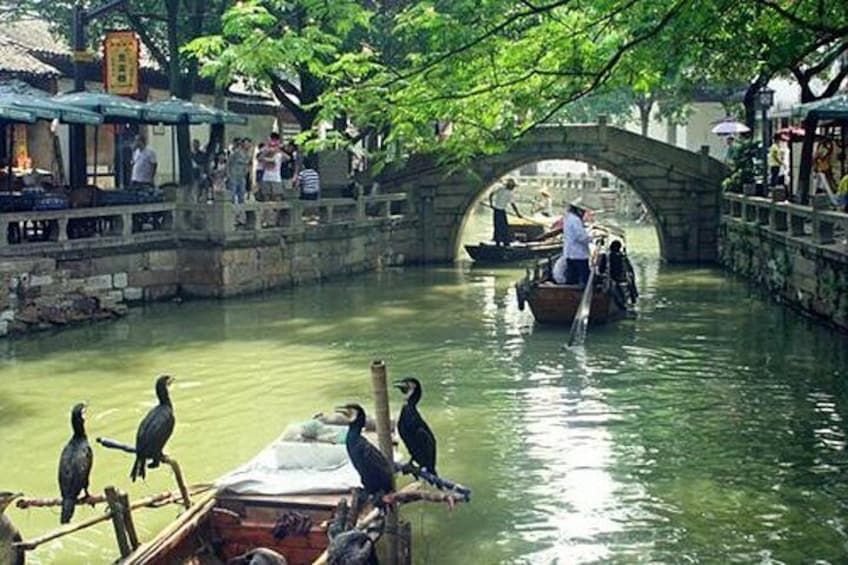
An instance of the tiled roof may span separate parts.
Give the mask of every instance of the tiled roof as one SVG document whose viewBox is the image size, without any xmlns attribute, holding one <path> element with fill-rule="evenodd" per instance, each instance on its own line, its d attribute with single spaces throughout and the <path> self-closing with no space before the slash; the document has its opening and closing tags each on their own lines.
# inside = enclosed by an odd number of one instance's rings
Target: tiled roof
<svg viewBox="0 0 848 565">
<path fill-rule="evenodd" d="M 26 19 L 14 20 L 7 18 L 0 18 L 0 38 L 17 45 L 31 53 L 51 60 L 59 58 L 66 58 L 70 59 L 71 51 L 67 40 L 57 36 L 51 31 L 49 21 L 37 19 Z M 159 70 L 158 66 L 142 45 L 140 65 L 144 69 Z M 99 49 L 95 57 L 101 57 Z"/>
<path fill-rule="evenodd" d="M 41 61 L 24 48 L 0 34 L 0 72 L 13 73 L 24 73 L 37 76 L 60 76 L 61 74 L 56 68 Z"/>
</svg>

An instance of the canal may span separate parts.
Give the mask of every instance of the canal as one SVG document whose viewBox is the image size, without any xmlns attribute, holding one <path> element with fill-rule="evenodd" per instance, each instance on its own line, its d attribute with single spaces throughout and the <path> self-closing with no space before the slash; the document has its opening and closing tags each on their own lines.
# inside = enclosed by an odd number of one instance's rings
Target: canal
<svg viewBox="0 0 848 565">
<path fill-rule="evenodd" d="M 639 228 L 630 241 L 643 289 L 638 318 L 591 330 L 584 350 L 563 350 L 564 332 L 535 326 L 529 312 L 519 312 L 511 289 L 521 270 L 458 267 L 389 269 L 379 273 L 248 298 L 157 305 L 132 311 L 126 319 L 0 343 L 0 488 L 46 497 L 56 492 L 56 462 L 69 433 L 68 411 L 77 400 L 89 400 L 88 434 L 132 441 L 139 420 L 152 403 L 154 376 L 167 372 L 178 377 L 172 392 L 178 423 L 168 451 L 178 457 L 190 483 L 208 481 L 247 460 L 290 424 L 349 400 L 371 405 L 367 367 L 374 358 L 387 360 L 391 378 L 415 374 L 426 386 L 421 409 L 440 440 L 439 471 L 474 488 L 473 502 L 450 513 L 442 507 L 410 507 L 406 513 L 415 529 L 416 564 L 655 562 L 844 562 L 848 550 L 848 456 L 845 449 L 848 353 L 847 339 L 764 300 L 717 270 L 661 267 L 651 228 Z M 33 563 L 108 563 L 116 552 L 110 524 L 46 546 L 30 556 Z M 115 483 L 136 498 L 173 488 L 169 471 L 152 471 L 146 483 L 129 483 L 130 457 L 96 448 L 92 490 Z M 58 511 L 9 509 L 8 513 L 29 538 L 59 524 Z M 141 536 L 147 540 L 179 512 L 175 507 L 136 513 Z M 94 516 L 102 510 L 79 508 L 75 520 Z"/>
</svg>

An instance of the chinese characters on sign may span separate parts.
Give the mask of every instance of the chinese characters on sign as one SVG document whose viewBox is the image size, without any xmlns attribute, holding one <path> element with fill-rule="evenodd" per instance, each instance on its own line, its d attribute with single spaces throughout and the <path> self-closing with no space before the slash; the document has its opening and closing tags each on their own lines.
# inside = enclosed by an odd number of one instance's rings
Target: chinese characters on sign
<svg viewBox="0 0 848 565">
<path fill-rule="evenodd" d="M 128 96 L 137 95 L 139 88 L 139 42 L 134 32 L 130 31 L 112 31 L 107 33 L 104 42 L 104 71 L 105 77 L 104 82 L 106 91 L 113 94 Z"/>
</svg>

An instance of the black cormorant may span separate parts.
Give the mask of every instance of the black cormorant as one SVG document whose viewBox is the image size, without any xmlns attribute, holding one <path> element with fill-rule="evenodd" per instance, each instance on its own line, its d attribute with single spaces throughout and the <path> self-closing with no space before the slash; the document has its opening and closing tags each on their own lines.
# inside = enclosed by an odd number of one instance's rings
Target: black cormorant
<svg viewBox="0 0 848 565">
<path fill-rule="evenodd" d="M 25 556 L 23 550 L 13 548 L 11 544 L 22 541 L 20 533 L 4 513 L 5 510 L 12 501 L 20 496 L 20 493 L 4 492 L 0 492 L 0 565 L 23 565 L 25 562 Z"/>
<path fill-rule="evenodd" d="M 395 383 L 396 387 L 404 394 L 405 402 L 401 410 L 397 425 L 399 434 L 407 448 L 412 460 L 431 473 L 437 476 L 436 465 L 436 438 L 418 411 L 417 406 L 422 394 L 421 382 L 414 378 L 407 378 Z"/>
<path fill-rule="evenodd" d="M 337 408 L 338 412 L 345 415 L 349 423 L 349 427 L 346 439 L 346 447 L 350 460 L 360 476 L 363 487 L 366 495 L 375 496 L 379 502 L 379 496 L 392 492 L 394 470 L 392 464 L 376 447 L 363 437 L 361 433 L 366 421 L 366 416 L 363 408 L 357 404 L 350 404 Z"/>
<path fill-rule="evenodd" d="M 74 406 L 71 412 L 71 423 L 74 434 L 64 448 L 60 456 L 58 478 L 62 500 L 62 508 L 60 522 L 64 524 L 68 523 L 73 516 L 77 499 L 82 490 L 88 497 L 89 478 L 93 460 L 93 454 L 86 435 L 84 423 L 86 404 L 81 403 Z"/>
<path fill-rule="evenodd" d="M 172 404 L 168 392 L 168 387 L 174 380 L 172 376 L 163 375 L 157 379 L 155 389 L 160 404 L 152 408 L 139 425 L 136 438 L 136 459 L 131 472 L 131 478 L 134 482 L 137 477 L 145 478 L 146 472 L 147 460 L 150 459 L 149 468 L 157 468 L 162 458 L 162 450 L 174 430 L 175 420 Z"/>
</svg>

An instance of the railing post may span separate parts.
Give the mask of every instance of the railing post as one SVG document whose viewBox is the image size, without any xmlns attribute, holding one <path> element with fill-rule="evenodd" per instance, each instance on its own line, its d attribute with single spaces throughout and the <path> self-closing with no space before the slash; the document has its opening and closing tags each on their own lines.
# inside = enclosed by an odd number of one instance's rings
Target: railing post
<svg viewBox="0 0 848 565">
<path fill-rule="evenodd" d="M 303 214 L 304 208 L 301 200 L 293 200 L 289 201 L 290 211 L 289 217 L 290 219 L 290 227 L 294 228 L 299 229 L 303 227 Z"/>
<path fill-rule="evenodd" d="M 365 220 L 365 214 L 366 198 L 364 194 L 363 186 L 357 184 L 356 191 L 356 218 L 357 222 L 361 222 Z"/>
<path fill-rule="evenodd" d="M 769 226 L 772 230 L 782 232 L 787 231 L 787 214 L 785 208 L 779 204 L 773 203 L 770 209 Z"/>
<path fill-rule="evenodd" d="M 606 115 L 600 115 L 597 117 L 598 129 L 598 143 L 603 146 L 607 145 L 608 141 L 608 119 Z"/>
<path fill-rule="evenodd" d="M 58 219 L 58 228 L 57 241 L 62 243 L 68 241 L 68 234 L 67 230 L 69 218 L 67 216 L 63 216 Z M 2 240 L 5 241 L 5 236 Z"/>
<path fill-rule="evenodd" d="M 131 237 L 133 232 L 133 212 L 123 212 L 121 214 L 122 230 L 121 234 L 123 238 L 127 239 Z"/>
<path fill-rule="evenodd" d="M 805 226 L 805 219 L 804 217 L 790 212 L 790 234 L 796 237 L 805 236 L 804 224 Z"/>
</svg>

